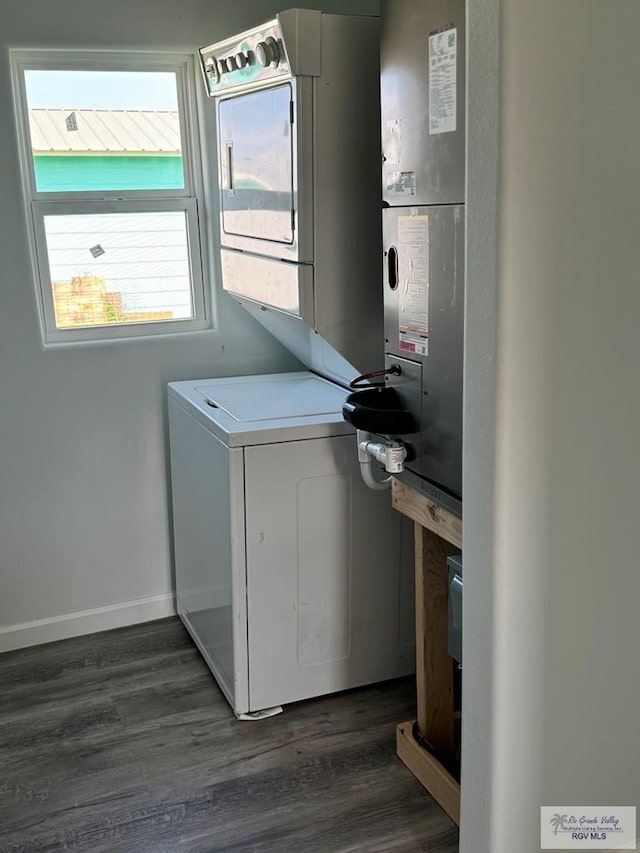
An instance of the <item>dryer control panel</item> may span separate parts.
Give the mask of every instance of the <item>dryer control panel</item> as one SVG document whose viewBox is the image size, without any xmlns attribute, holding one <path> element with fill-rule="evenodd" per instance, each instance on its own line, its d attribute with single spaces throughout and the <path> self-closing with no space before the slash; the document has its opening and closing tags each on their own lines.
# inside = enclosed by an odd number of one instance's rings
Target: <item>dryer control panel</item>
<svg viewBox="0 0 640 853">
<path fill-rule="evenodd" d="M 293 76 L 320 76 L 321 13 L 313 10 L 293 9 L 279 14 L 277 18 L 242 34 L 200 49 L 201 63 L 207 91 L 210 97 L 255 87 L 263 82 L 267 85 L 272 81 Z"/>
</svg>

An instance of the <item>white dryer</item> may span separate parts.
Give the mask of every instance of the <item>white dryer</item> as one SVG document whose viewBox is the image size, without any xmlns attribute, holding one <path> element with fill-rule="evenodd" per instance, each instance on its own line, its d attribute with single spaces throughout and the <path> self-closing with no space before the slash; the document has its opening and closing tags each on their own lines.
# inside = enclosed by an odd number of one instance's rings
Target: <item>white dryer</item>
<svg viewBox="0 0 640 853">
<path fill-rule="evenodd" d="M 415 670 L 411 527 L 405 527 L 404 548 L 400 548 L 402 517 L 389 508 L 389 494 L 370 491 L 362 482 L 354 449 L 354 433 L 341 417 L 346 390 L 309 372 L 177 382 L 168 386 L 177 596 L 178 611 L 237 715 L 408 674 Z"/>
</svg>

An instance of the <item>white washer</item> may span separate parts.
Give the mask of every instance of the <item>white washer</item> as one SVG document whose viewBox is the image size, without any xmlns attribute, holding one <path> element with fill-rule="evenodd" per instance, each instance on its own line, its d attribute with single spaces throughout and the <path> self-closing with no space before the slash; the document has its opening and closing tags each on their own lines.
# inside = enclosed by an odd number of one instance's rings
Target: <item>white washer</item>
<svg viewBox="0 0 640 853">
<path fill-rule="evenodd" d="M 390 507 L 389 494 L 370 491 L 361 481 L 352 429 L 342 419 L 341 406 L 348 391 L 307 371 L 295 373 L 180 382 L 169 384 L 169 414 L 178 613 L 200 649 L 236 714 L 240 715 L 414 672 L 415 662 L 411 528 Z"/>
</svg>

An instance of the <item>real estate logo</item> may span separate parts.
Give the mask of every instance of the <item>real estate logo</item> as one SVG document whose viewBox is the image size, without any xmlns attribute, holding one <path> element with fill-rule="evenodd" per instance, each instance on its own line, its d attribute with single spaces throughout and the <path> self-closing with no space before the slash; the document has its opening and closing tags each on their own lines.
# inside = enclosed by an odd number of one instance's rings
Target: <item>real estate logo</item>
<svg viewBox="0 0 640 853">
<path fill-rule="evenodd" d="M 541 850 L 599 850 L 614 851 L 618 850 L 637 851 L 636 832 L 636 807 L 628 806 L 541 806 Z"/>
</svg>

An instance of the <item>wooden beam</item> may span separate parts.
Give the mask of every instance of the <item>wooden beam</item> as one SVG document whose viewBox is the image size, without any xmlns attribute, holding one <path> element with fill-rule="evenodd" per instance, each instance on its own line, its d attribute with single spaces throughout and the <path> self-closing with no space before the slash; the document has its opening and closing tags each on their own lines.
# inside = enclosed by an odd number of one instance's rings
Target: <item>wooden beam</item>
<svg viewBox="0 0 640 853">
<path fill-rule="evenodd" d="M 397 510 L 422 526 L 436 534 L 459 549 L 462 550 L 462 520 L 442 507 L 427 498 L 417 491 L 394 478 L 392 482 L 392 506 Z"/>
<path fill-rule="evenodd" d="M 439 761 L 426 750 L 418 744 L 413 736 L 413 721 L 398 724 L 396 731 L 397 739 L 397 755 L 458 826 L 460 822 L 460 785 L 442 766 Z"/>
</svg>

